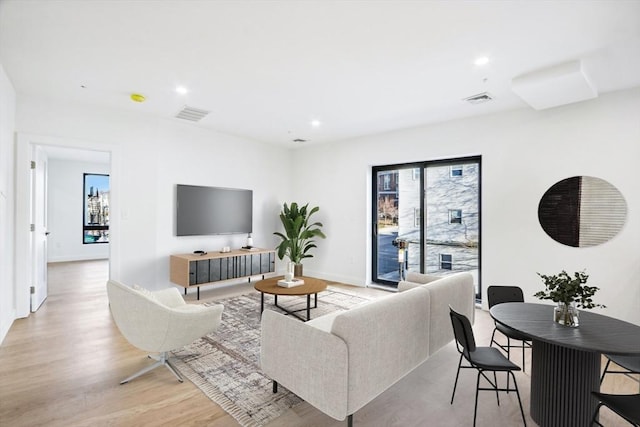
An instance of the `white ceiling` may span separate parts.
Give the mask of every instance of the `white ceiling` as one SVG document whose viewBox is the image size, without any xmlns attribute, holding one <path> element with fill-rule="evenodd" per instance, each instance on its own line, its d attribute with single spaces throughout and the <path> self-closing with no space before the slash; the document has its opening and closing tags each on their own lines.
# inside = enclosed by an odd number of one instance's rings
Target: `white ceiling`
<svg viewBox="0 0 640 427">
<path fill-rule="evenodd" d="M 212 112 L 196 125 L 265 142 L 294 146 L 293 138 L 309 140 L 305 144 L 327 142 L 515 108 L 530 108 L 509 88 L 513 77 L 572 60 L 581 60 L 599 93 L 640 86 L 640 1 L 328 1 L 148 1 L 0 0 L 0 60 L 18 92 L 149 114 L 171 120 L 186 105 Z M 485 104 L 471 105 L 461 99 L 487 90 L 495 99 Z M 136 91 L 148 99 L 143 103 L 133 103 L 128 96 Z M 478 56 L 486 56 L 491 60 L 484 68 L 473 64 Z M 173 89 L 179 84 L 190 88 L 187 95 L 177 95 Z M 314 118 L 323 122 L 317 129 L 309 124 Z"/>
</svg>

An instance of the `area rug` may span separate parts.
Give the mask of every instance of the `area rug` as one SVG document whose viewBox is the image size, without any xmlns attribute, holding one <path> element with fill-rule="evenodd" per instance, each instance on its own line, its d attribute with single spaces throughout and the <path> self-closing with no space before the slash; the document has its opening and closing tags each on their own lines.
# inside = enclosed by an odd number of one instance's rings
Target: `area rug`
<svg viewBox="0 0 640 427">
<path fill-rule="evenodd" d="M 225 306 L 220 327 L 217 331 L 173 353 L 172 361 L 181 374 L 202 390 L 208 397 L 219 405 L 245 427 L 257 427 L 265 425 L 302 401 L 282 386 L 276 394 L 272 393 L 272 381 L 262 373 L 259 362 L 260 352 L 260 295 L 257 291 L 248 294 L 219 300 L 210 303 L 221 303 Z M 367 301 L 366 298 L 329 286 L 327 290 L 318 294 L 318 307 L 310 311 L 313 319 L 324 314 L 338 310 L 344 310 Z M 306 297 L 279 297 L 278 304 L 290 310 L 303 309 L 306 305 Z M 265 294 L 265 309 L 279 310 L 273 306 L 273 297 Z"/>
</svg>

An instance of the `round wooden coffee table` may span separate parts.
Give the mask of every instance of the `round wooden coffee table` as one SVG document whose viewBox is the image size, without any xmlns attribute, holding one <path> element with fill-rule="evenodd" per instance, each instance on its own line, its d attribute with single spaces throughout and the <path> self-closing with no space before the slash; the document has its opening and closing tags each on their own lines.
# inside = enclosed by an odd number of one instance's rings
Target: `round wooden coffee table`
<svg viewBox="0 0 640 427">
<path fill-rule="evenodd" d="M 264 294 L 269 294 L 274 295 L 274 305 L 281 310 L 301 320 L 306 321 L 310 320 L 310 309 L 317 308 L 317 294 L 327 288 L 326 282 L 322 280 L 304 276 L 300 278 L 305 281 L 303 285 L 288 288 L 277 285 L 277 281 L 283 279 L 283 275 L 278 277 L 270 278 L 256 282 L 254 288 L 261 293 L 261 303 L 260 312 L 264 312 Z M 278 296 L 306 296 L 307 297 L 306 312 L 306 319 L 299 316 L 297 312 L 306 310 L 304 309 L 291 311 L 278 305 Z M 314 306 L 311 307 L 311 295 L 314 294 Z"/>
</svg>

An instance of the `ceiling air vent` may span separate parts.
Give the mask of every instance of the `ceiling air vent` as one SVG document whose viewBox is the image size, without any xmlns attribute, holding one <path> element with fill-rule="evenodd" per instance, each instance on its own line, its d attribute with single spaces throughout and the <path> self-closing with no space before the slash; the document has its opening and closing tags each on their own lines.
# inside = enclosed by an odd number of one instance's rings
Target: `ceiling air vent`
<svg viewBox="0 0 640 427">
<path fill-rule="evenodd" d="M 485 92 L 465 98 L 464 100 L 470 103 L 471 104 L 480 104 L 492 100 L 493 98 L 488 92 Z"/>
<path fill-rule="evenodd" d="M 198 122 L 199 121 L 211 112 L 204 110 L 187 106 L 185 106 L 182 110 L 177 113 L 176 118 L 182 119 L 194 122 Z"/>
</svg>

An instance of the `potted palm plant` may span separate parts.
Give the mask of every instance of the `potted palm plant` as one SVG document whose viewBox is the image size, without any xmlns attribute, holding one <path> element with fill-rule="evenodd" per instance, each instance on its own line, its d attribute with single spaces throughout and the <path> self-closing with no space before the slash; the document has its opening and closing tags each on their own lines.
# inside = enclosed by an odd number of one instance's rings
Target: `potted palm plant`
<svg viewBox="0 0 640 427">
<path fill-rule="evenodd" d="M 537 273 L 543 280 L 545 285 L 545 290 L 535 293 L 534 296 L 543 299 L 548 299 L 557 303 L 557 307 L 554 310 L 554 320 L 559 323 L 568 326 L 577 327 L 579 324 L 578 308 L 591 309 L 597 307 L 605 308 L 606 306 L 594 303 L 592 297 L 599 288 L 594 286 L 587 286 L 586 283 L 589 276 L 583 271 L 574 273 L 572 278 L 565 270 L 556 275 L 545 275 Z"/>
<path fill-rule="evenodd" d="M 286 255 L 294 265 L 294 276 L 298 277 L 302 275 L 302 260 L 314 256 L 308 252 L 313 248 L 317 248 L 314 238 L 324 238 L 326 237 L 321 230 L 323 224 L 319 222 L 309 223 L 311 216 L 319 210 L 319 207 L 309 208 L 308 203 L 300 207 L 293 201 L 289 207 L 285 201 L 280 217 L 285 233 L 277 232 L 273 233 L 282 239 L 277 248 L 276 246 L 278 257 L 282 260 Z"/>
</svg>

